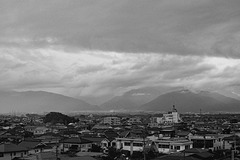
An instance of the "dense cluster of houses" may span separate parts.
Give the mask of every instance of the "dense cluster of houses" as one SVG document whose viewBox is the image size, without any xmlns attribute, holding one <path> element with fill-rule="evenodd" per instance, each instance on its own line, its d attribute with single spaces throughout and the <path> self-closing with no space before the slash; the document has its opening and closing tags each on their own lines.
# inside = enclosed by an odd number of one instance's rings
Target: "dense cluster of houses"
<svg viewBox="0 0 240 160">
<path fill-rule="evenodd" d="M 194 157 L 196 160 L 205 159 L 211 159 L 214 155 L 214 153 L 221 152 L 222 156 L 231 156 L 231 149 L 236 153 L 240 146 L 240 132 L 235 131 L 227 133 L 221 132 L 215 133 L 193 127 L 192 124 L 188 124 L 183 122 L 174 106 L 171 111 L 161 117 L 149 117 L 148 123 L 143 123 L 141 117 L 137 116 L 129 118 L 114 116 L 107 116 L 95 118 L 93 115 L 89 115 L 87 119 L 83 117 L 84 123 L 81 120 L 77 123 L 65 125 L 60 123 L 54 124 L 44 124 L 39 116 L 34 119 L 25 117 L 11 118 L 7 117 L 1 118 L 0 141 L 0 160 L 24 159 L 33 160 L 40 160 L 46 157 L 54 159 L 70 155 L 79 156 L 83 153 L 100 157 L 108 156 L 109 148 L 113 148 L 119 151 L 122 151 L 130 156 L 137 152 L 143 153 L 149 151 L 162 154 L 165 159 L 172 157 L 178 159 L 190 157 Z M 92 121 L 97 119 L 99 119 L 98 123 Z M 91 126 L 87 125 L 89 123 L 93 124 Z M 96 152 L 100 154 L 90 154 Z M 125 120 L 123 125 L 123 120 Z"/>
</svg>

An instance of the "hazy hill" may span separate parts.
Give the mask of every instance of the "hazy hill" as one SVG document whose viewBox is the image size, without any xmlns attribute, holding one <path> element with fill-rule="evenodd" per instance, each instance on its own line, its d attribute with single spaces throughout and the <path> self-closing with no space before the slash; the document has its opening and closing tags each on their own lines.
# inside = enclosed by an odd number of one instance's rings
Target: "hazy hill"
<svg viewBox="0 0 240 160">
<path fill-rule="evenodd" d="M 1 113 L 14 112 L 46 112 L 55 111 L 62 112 L 83 111 L 94 110 L 98 110 L 100 109 L 87 103 L 81 100 L 65 96 L 58 94 L 48 92 L 40 91 L 34 91 L 18 92 L 8 91 L 10 92 L 2 91 L 0 93 L 0 111 Z"/>
<path fill-rule="evenodd" d="M 137 89 L 131 90 L 122 95 L 123 96 L 118 96 L 114 97 L 108 101 L 100 105 L 101 108 L 105 110 L 114 110 L 118 111 L 129 110 L 137 110 L 139 107 L 140 106 L 152 100 L 161 94 L 158 92 L 160 91 L 147 88 L 143 89 Z"/>
<path fill-rule="evenodd" d="M 171 109 L 172 105 L 176 105 L 177 109 L 181 112 L 199 112 L 201 108 L 202 112 L 220 112 L 222 112 L 220 111 L 229 112 L 239 112 L 240 110 L 240 101 L 229 97 L 224 96 L 214 92 L 201 91 L 199 92 L 194 92 L 187 90 L 179 90 L 181 91 L 176 91 L 168 93 L 161 95 L 155 99 L 145 104 L 140 107 L 140 110 L 149 111 L 167 111 Z"/>
</svg>

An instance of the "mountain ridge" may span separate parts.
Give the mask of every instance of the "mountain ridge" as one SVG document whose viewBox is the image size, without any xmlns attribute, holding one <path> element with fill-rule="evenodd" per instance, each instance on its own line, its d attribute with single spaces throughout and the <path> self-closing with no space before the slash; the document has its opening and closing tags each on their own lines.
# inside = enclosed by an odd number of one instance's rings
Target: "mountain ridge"
<svg viewBox="0 0 240 160">
<path fill-rule="evenodd" d="M 173 104 L 177 107 L 179 111 L 184 112 L 198 112 L 201 110 L 207 112 L 229 112 L 240 111 L 239 107 L 240 105 L 240 101 L 236 99 L 222 95 L 218 93 L 206 91 L 199 91 L 195 92 L 188 90 L 177 90 L 179 91 L 170 92 L 159 96 L 155 99 L 147 103 L 142 105 L 139 109 L 145 111 L 167 111 Z"/>
<path fill-rule="evenodd" d="M 100 110 L 99 108 L 88 103 L 82 100 L 55 93 L 42 91 L 25 91 L 21 92 L 11 91 L 1 91 L 0 94 L 0 110 L 2 113 L 13 112 L 26 112 L 28 113 L 32 112 L 34 113 L 56 111 L 62 112 L 87 111 L 93 111 Z"/>
</svg>

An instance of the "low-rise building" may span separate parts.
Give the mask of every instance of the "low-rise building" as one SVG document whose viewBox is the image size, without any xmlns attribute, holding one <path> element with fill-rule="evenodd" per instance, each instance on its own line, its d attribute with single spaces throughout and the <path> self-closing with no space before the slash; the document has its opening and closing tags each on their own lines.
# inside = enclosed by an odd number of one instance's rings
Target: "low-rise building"
<svg viewBox="0 0 240 160">
<path fill-rule="evenodd" d="M 121 123 L 120 122 L 120 118 L 118 117 L 106 117 L 103 119 L 103 123 L 105 124 L 114 125 L 120 125 Z"/>
<path fill-rule="evenodd" d="M 239 147 L 240 137 L 236 135 L 230 135 L 223 138 L 223 149 L 233 149 L 236 145 L 236 148 Z"/>
<path fill-rule="evenodd" d="M 22 158 L 27 156 L 28 154 L 28 149 L 24 147 L 16 145 L 17 144 L 9 143 L 3 143 L 1 144 L 0 145 L 0 160 L 12 160 L 14 158 Z"/>
<path fill-rule="evenodd" d="M 162 153 L 166 153 L 166 154 L 182 151 L 186 149 L 191 149 L 193 146 L 193 142 L 186 139 L 178 138 L 172 138 L 170 139 L 159 139 L 154 141 L 157 146 L 159 152 Z"/>
<path fill-rule="evenodd" d="M 129 117 L 128 123 L 133 124 L 138 124 L 142 123 L 141 120 L 141 118 L 139 117 L 131 117 L 130 119 Z"/>
<path fill-rule="evenodd" d="M 135 138 L 116 138 L 116 149 L 120 149 L 130 151 L 130 154 L 134 153 L 132 152 L 135 151 L 143 151 L 144 144 L 146 144 L 148 140 L 149 139 Z"/>
<path fill-rule="evenodd" d="M 38 126 L 40 127 L 36 127 L 33 131 L 33 134 L 36 135 L 41 135 L 47 133 L 47 132 L 49 129 L 47 127 L 43 126 Z"/>
<path fill-rule="evenodd" d="M 202 148 L 206 149 L 217 150 L 224 149 L 223 145 L 224 147 L 223 139 L 225 136 L 226 135 L 216 134 L 206 134 L 202 135 L 193 135 L 188 138 L 193 142 L 193 148 Z"/>
<path fill-rule="evenodd" d="M 92 144 L 93 142 L 89 140 L 78 137 L 74 137 L 70 138 L 60 141 L 60 147 L 64 153 L 65 152 L 71 150 L 78 151 L 87 152 L 92 149 Z"/>
<path fill-rule="evenodd" d="M 159 153 L 163 153 L 167 154 L 175 152 L 183 151 L 183 150 L 192 148 L 193 146 L 193 142 L 185 139 L 174 138 L 170 139 L 153 139 L 151 140 L 147 138 L 143 139 L 144 138 L 116 138 L 116 148 L 119 149 L 130 151 L 131 154 L 134 151 L 143 151 L 144 147 L 152 147 L 157 149 Z"/>
</svg>

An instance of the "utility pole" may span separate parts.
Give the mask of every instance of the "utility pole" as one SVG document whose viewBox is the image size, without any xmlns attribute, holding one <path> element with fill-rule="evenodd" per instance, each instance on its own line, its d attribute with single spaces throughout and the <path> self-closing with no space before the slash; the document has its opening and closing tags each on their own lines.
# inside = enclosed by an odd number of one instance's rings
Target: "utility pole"
<svg viewBox="0 0 240 160">
<path fill-rule="evenodd" d="M 59 156 L 58 158 L 58 153 L 59 143 L 57 143 L 56 146 L 56 160 L 60 160 Z"/>
<path fill-rule="evenodd" d="M 184 160 L 185 160 L 186 155 L 185 154 L 185 150 L 186 150 L 185 148 L 183 152 L 184 156 L 183 154 L 184 158 Z"/>
<path fill-rule="evenodd" d="M 206 149 L 206 135 L 204 133 L 204 149 Z"/>
<path fill-rule="evenodd" d="M 234 135 L 233 133 L 234 138 L 233 136 L 234 140 L 234 150 L 232 150 L 232 160 L 236 159 L 233 157 L 235 157 L 236 149 L 236 137 L 235 130 L 234 130 L 233 131 Z M 234 129 L 236 127 L 233 128 Z"/>
<path fill-rule="evenodd" d="M 147 144 L 145 143 L 146 137 L 146 124 L 144 124 L 144 128 L 143 139 L 143 148 L 144 160 L 146 160 L 145 146 Z"/>
<path fill-rule="evenodd" d="M 235 159 L 236 147 L 236 135 L 235 130 L 235 126 L 232 122 L 233 135 L 234 143 L 234 150 L 232 150 L 232 157 L 231 155 L 232 159 L 233 160 Z"/>
</svg>

